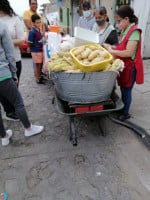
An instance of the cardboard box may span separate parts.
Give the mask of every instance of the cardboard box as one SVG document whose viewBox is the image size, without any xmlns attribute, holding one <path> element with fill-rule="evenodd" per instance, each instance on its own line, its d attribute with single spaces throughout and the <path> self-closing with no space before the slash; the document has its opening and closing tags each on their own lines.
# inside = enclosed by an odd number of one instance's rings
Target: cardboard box
<svg viewBox="0 0 150 200">
<path fill-rule="evenodd" d="M 75 27 L 74 30 L 75 43 L 75 47 L 78 46 L 79 46 L 90 43 L 97 43 L 98 45 L 99 41 L 99 36 L 96 32 L 82 28 L 78 27 Z"/>
</svg>

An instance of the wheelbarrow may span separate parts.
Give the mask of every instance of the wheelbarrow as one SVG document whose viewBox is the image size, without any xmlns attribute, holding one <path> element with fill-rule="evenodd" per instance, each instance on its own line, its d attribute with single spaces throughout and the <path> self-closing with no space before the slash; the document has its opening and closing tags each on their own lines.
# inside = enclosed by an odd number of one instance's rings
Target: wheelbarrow
<svg viewBox="0 0 150 200">
<path fill-rule="evenodd" d="M 123 108 L 123 104 L 120 98 L 116 94 L 111 96 L 113 96 L 112 102 L 113 100 L 114 105 L 110 106 L 110 97 L 114 88 L 115 82 L 116 82 L 117 72 L 111 71 L 105 71 L 101 72 L 93 72 L 83 73 L 85 72 L 77 73 L 71 73 L 55 72 L 51 73 L 51 78 L 54 84 L 55 92 L 55 103 L 57 111 L 61 114 L 66 115 L 69 117 L 70 140 L 72 140 L 74 146 L 77 145 L 77 135 L 74 120 L 75 117 L 80 116 L 86 117 L 89 116 L 100 118 L 100 120 L 95 120 L 102 122 L 98 124 L 98 128 L 99 127 L 103 136 L 107 135 L 106 134 L 106 126 L 104 126 L 106 120 L 106 116 L 111 112 L 119 110 Z M 103 124 L 103 126 L 100 125 Z"/>
<path fill-rule="evenodd" d="M 70 140 L 72 140 L 73 145 L 76 146 L 78 142 L 77 141 L 77 135 L 74 122 L 74 118 L 77 116 L 93 116 L 100 117 L 100 121 L 103 126 L 98 124 L 103 136 L 107 135 L 106 134 L 106 127 L 105 124 L 107 117 L 115 123 L 119 124 L 128 128 L 134 131 L 142 140 L 146 146 L 150 149 L 150 135 L 146 131 L 146 130 L 139 126 L 129 121 L 123 122 L 117 119 L 112 117 L 110 114 L 114 112 L 118 111 L 122 109 L 124 105 L 122 101 L 116 93 L 111 91 L 114 91 L 114 86 L 116 81 L 117 73 L 110 71 L 106 72 L 101 72 L 70 74 L 72 73 L 51 73 L 51 77 L 54 84 L 55 90 L 55 103 L 57 111 L 61 114 L 68 116 L 69 118 Z M 81 103 L 79 111 L 83 105 L 94 106 L 90 103 L 104 102 L 106 103 L 110 96 L 115 106 L 109 106 L 103 109 L 97 110 L 87 110 L 84 112 L 78 112 L 72 111 L 72 107 L 67 106 L 72 102 L 75 101 L 75 105 Z"/>
<path fill-rule="evenodd" d="M 59 113 L 63 115 L 65 115 L 69 117 L 69 137 L 75 147 L 78 143 L 77 138 L 77 133 L 74 121 L 74 118 L 78 116 L 89 117 L 96 117 L 96 120 L 98 124 L 98 126 L 103 136 L 106 136 L 106 121 L 110 113 L 113 112 L 118 111 L 122 109 L 124 105 L 122 101 L 116 93 L 115 92 L 112 96 L 112 101 L 106 101 L 95 104 L 71 104 L 71 106 L 70 107 L 70 102 L 67 102 L 62 100 L 55 95 L 53 103 L 55 103 L 56 108 Z M 86 110 L 84 109 L 87 108 L 91 108 L 93 109 Z M 95 110 L 98 108 L 100 110 Z M 99 121 L 98 119 L 99 117 Z"/>
</svg>

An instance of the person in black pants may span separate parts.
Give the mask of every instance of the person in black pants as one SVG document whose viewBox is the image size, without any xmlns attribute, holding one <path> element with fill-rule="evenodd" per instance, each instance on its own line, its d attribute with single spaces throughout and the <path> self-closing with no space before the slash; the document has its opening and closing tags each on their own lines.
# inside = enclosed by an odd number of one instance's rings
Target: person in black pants
<svg viewBox="0 0 150 200">
<path fill-rule="evenodd" d="M 24 32 L 23 25 L 19 17 L 13 10 L 8 0 L 1 0 L 0 7 L 0 20 L 2 20 L 6 25 L 9 31 L 13 44 L 13 49 L 15 56 L 16 66 L 17 70 L 16 75 L 17 73 L 18 82 L 17 86 L 19 86 L 19 82 L 22 68 L 21 55 L 20 51 L 19 46 L 24 44 L 24 39 L 25 37 Z M 6 119 L 11 120 L 18 120 L 18 116 L 16 115 L 14 107 L 7 101 L 2 101 L 4 100 L 0 98 L 0 101 L 3 106 L 4 110 L 6 114 Z"/>
<path fill-rule="evenodd" d="M 4 101 L 8 101 L 15 109 L 16 113 L 23 125 L 25 129 L 24 134 L 27 137 L 32 136 L 38 134 L 42 132 L 44 128 L 43 126 L 32 125 L 27 115 L 27 113 L 24 106 L 23 100 L 19 91 L 16 85 L 18 81 L 16 74 L 16 69 L 15 58 L 13 54 L 13 46 L 8 30 L 7 26 L 0 20 L 0 71 L 0 96 Z M 2 119 L 1 114 L 1 108 L 0 111 L 0 135 L 2 139 L 2 146 L 6 146 L 9 144 L 9 140 L 12 136 L 12 130 L 5 130 Z"/>
</svg>

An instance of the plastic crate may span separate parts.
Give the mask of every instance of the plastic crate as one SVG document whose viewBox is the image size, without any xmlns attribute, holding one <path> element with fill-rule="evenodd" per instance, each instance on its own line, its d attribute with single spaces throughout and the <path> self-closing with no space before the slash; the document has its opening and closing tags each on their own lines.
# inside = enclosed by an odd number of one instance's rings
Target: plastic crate
<svg viewBox="0 0 150 200">
<path fill-rule="evenodd" d="M 94 46 L 98 49 L 100 49 L 108 53 L 108 58 L 107 58 L 103 61 L 87 65 L 80 62 L 74 55 L 74 51 L 78 49 L 80 47 L 76 47 L 70 50 L 70 53 L 74 61 L 78 67 L 82 72 L 94 72 L 101 71 L 106 69 L 107 65 L 108 64 L 113 60 L 113 56 L 105 49 L 99 45 L 97 44 L 88 44 L 84 45 L 81 46 L 88 47 L 91 45 Z"/>
</svg>

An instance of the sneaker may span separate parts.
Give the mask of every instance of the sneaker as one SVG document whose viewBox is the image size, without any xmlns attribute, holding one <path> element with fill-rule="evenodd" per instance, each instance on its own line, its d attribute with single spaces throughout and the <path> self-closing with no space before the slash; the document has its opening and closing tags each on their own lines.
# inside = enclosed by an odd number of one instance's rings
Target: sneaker
<svg viewBox="0 0 150 200">
<path fill-rule="evenodd" d="M 30 130 L 26 129 L 25 130 L 25 136 L 28 137 L 35 135 L 36 135 L 42 132 L 44 128 L 43 126 L 33 125 L 31 124 Z"/>
<path fill-rule="evenodd" d="M 8 129 L 6 132 L 8 136 L 9 137 L 2 138 L 2 146 L 7 146 L 9 144 L 9 140 L 12 136 L 13 135 L 12 130 Z"/>
<path fill-rule="evenodd" d="M 120 121 L 124 121 L 130 118 L 132 116 L 130 114 L 124 115 L 123 114 L 118 117 L 118 118 Z"/>
<path fill-rule="evenodd" d="M 6 120 L 15 121 L 19 121 L 19 119 L 17 115 L 15 114 L 17 113 L 6 113 L 6 116 L 4 117 Z"/>
<path fill-rule="evenodd" d="M 43 80 L 47 80 L 47 75 L 46 74 L 44 75 L 41 74 L 41 75 L 40 79 Z"/>
<path fill-rule="evenodd" d="M 46 84 L 42 81 L 44 80 L 39 79 L 41 80 L 37 80 L 36 83 L 39 84 Z"/>
</svg>

